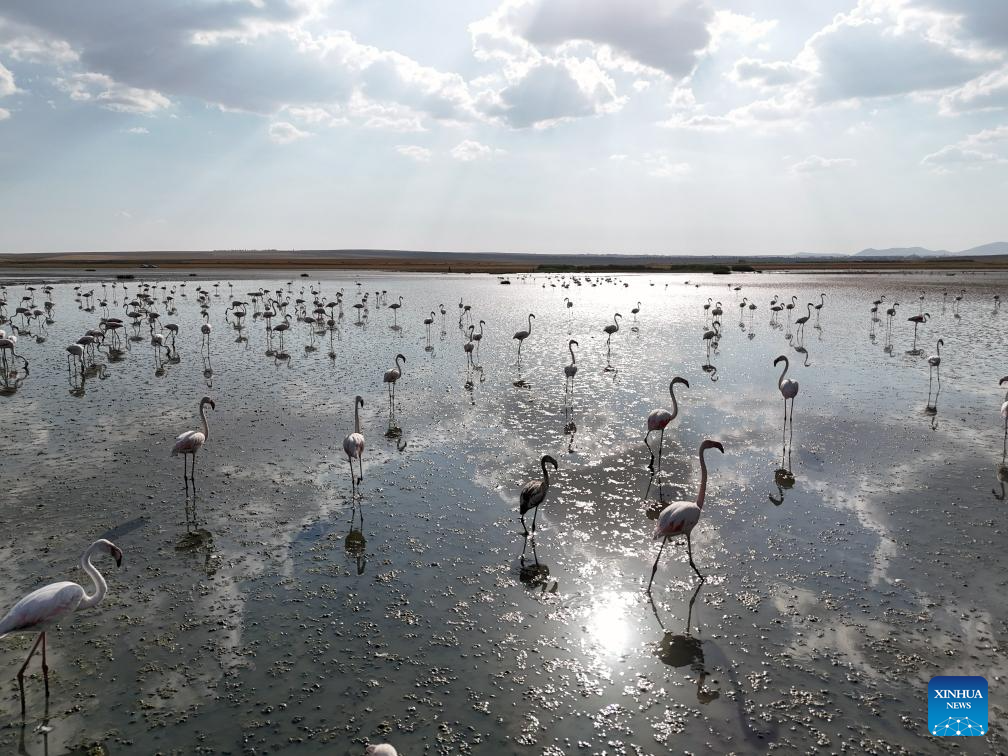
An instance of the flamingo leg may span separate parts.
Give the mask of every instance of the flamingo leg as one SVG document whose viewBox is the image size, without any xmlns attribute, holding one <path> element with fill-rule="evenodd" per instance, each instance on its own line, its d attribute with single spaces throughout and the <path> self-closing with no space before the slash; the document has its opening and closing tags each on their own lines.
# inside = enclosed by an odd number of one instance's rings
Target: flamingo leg
<svg viewBox="0 0 1008 756">
<path fill-rule="evenodd" d="M 691 534 L 687 533 L 687 538 L 688 552 L 689 562 L 694 571 L 702 581 L 706 579 L 704 575 L 699 571 L 693 560 L 691 546 Z"/>
<path fill-rule="evenodd" d="M 661 432 L 659 449 L 658 462 L 658 466 L 659 472 L 661 469 L 662 456 L 663 446 L 664 428 L 662 428 Z"/>
<path fill-rule="evenodd" d="M 21 699 L 22 716 L 24 717 L 26 710 L 23 679 L 25 671 L 30 661 L 43 638 L 44 633 L 40 633 L 27 658 L 17 674 Z"/>
<path fill-rule="evenodd" d="M 524 530 L 524 535 L 527 542 L 528 534 L 529 536 L 529 531 L 524 518 L 526 513 L 520 513 L 520 520 Z M 524 548 L 523 551 L 524 554 Z"/>
<path fill-rule="evenodd" d="M 649 432 L 645 436 L 644 441 L 649 450 L 651 457 L 649 464 L 649 469 L 653 470 L 654 460 L 655 460 L 655 456 L 652 450 L 648 441 L 648 437 L 651 431 L 647 431 Z"/>
<path fill-rule="evenodd" d="M 653 565 L 651 576 L 648 586 L 647 591 L 650 594 L 653 582 L 661 555 L 669 536 L 665 536 L 662 541 L 660 548 Z"/>
<path fill-rule="evenodd" d="M 46 633 L 42 631 L 41 635 L 42 657 L 42 667 L 44 679 L 45 693 L 47 699 L 49 696 L 49 680 L 48 675 L 49 667 L 47 663 L 46 646 Z"/>
<path fill-rule="evenodd" d="M 532 535 L 534 535 L 536 528 L 536 521 L 538 510 L 538 505 L 534 509 L 534 513 L 531 530 Z"/>
</svg>

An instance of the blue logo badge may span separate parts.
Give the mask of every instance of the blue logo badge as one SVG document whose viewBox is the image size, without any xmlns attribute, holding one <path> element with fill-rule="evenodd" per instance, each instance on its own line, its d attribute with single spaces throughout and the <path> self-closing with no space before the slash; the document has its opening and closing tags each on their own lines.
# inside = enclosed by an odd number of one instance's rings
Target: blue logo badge
<svg viewBox="0 0 1008 756">
<path fill-rule="evenodd" d="M 931 734 L 937 736 L 984 736 L 988 730 L 988 684 L 986 678 L 979 676 L 934 676 L 929 683 L 928 729 Z"/>
</svg>

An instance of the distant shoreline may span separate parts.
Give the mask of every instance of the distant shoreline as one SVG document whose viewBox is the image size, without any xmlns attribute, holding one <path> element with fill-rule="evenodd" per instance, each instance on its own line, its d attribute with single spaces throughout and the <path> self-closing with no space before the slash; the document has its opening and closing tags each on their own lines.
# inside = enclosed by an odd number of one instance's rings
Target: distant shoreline
<svg viewBox="0 0 1008 756">
<path fill-rule="evenodd" d="M 542 272 L 607 273 L 697 273 L 810 272 L 859 273 L 910 271 L 915 272 L 973 270 L 1008 271 L 1008 255 L 968 257 L 934 257 L 878 259 L 851 257 L 762 257 L 740 258 L 736 256 L 572 255 L 541 254 L 409 252 L 393 250 L 352 250 L 281 252 L 270 250 L 243 252 L 137 252 L 0 254 L 0 275 L 61 270 L 78 273 L 93 267 L 94 272 L 151 275 L 148 271 L 159 270 L 174 272 L 228 270 L 363 270 L 388 272 L 479 273 L 502 275 Z"/>
</svg>

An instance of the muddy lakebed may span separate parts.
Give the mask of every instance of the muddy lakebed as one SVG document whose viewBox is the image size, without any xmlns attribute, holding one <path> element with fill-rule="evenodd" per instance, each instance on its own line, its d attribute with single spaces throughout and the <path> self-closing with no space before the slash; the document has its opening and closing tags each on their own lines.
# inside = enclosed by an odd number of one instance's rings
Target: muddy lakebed
<svg viewBox="0 0 1008 756">
<path fill-rule="evenodd" d="M 1008 275 L 556 275 L 497 276 L 291 272 L 282 278 L 162 277 L 146 270 L 123 289 L 109 278 L 52 280 L 50 317 L 29 320 L 16 345 L 31 367 L 10 371 L 1 396 L 3 609 L 29 591 L 55 579 L 91 584 L 77 565 L 82 550 L 101 536 L 124 551 L 124 566 L 95 560 L 110 586 L 105 601 L 48 633 L 51 694 L 47 706 L 37 659 L 26 676 L 27 717 L 22 724 L 16 673 L 35 638 L 9 635 L 0 644 L 4 752 L 363 753 L 367 743 L 390 742 L 402 753 L 650 754 L 720 752 L 1003 752 L 1008 625 L 1001 377 L 1007 373 L 1003 317 L 993 298 L 1008 285 Z M 927 680 L 939 674 L 985 675 L 990 684 L 990 733 L 981 739 L 927 736 Z M 706 504 L 691 541 L 704 583 L 692 572 L 681 539 L 666 546 L 649 598 L 655 519 L 665 503 L 697 497 L 699 443 L 720 440 L 726 453 L 710 455 Z M 315 326 L 292 318 L 281 351 L 250 292 L 284 300 L 343 299 Z M 532 543 L 524 540 L 517 494 L 547 453 L 558 461 Z M 194 493 L 170 453 L 176 434 L 199 427 L 198 402 L 212 397 L 209 440 L 197 456 Z M 65 349 L 104 317 L 125 319 L 122 350 L 100 349 L 81 373 Z M 677 375 L 690 383 L 676 388 L 680 413 L 664 433 L 662 472 L 653 477 L 643 439 L 649 410 L 670 405 L 668 384 Z M 125 313 L 145 281 L 163 323 L 179 325 L 174 350 L 155 350 L 146 318 L 135 328 Z M 344 448 L 356 394 L 362 395 L 363 479 L 355 502 Z M 785 427 L 775 358 L 784 353 L 800 386 L 792 430 Z M 41 309 L 43 278 L 6 277 L 7 329 L 29 284 Z M 382 375 L 405 356 L 392 415 Z M 578 341 L 574 393 L 564 390 L 569 339 Z M 470 318 L 484 331 L 470 368 L 464 349 Z M 209 348 L 203 346 L 198 286 L 208 293 Z M 926 359 L 944 341 L 938 391 Z M 722 303 L 721 327 L 711 342 L 709 300 Z M 527 329 L 529 312 L 536 315 L 518 363 L 514 332 Z M 227 308 L 235 299 L 249 305 L 240 326 Z M 772 297 L 798 306 L 773 315 Z M 623 315 L 607 349 L 604 327 Z M 884 310 L 900 301 L 890 330 Z M 929 312 L 917 331 L 907 317 Z M 883 294 L 878 323 L 868 312 Z"/>
</svg>

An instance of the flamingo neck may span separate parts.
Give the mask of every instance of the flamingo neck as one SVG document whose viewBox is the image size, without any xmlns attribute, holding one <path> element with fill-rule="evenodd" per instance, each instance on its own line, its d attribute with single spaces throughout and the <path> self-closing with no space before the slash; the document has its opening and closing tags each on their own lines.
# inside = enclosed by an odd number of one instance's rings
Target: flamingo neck
<svg viewBox="0 0 1008 756">
<path fill-rule="evenodd" d="M 784 364 L 785 366 L 779 378 L 778 387 L 781 388 L 789 368 L 789 362 L 785 357 Z"/>
<path fill-rule="evenodd" d="M 84 609 L 90 608 L 95 606 L 101 602 L 107 593 L 107 584 L 103 577 L 91 562 L 91 556 L 99 545 L 97 542 L 91 546 L 84 554 L 81 559 L 81 567 L 91 578 L 95 587 L 95 592 L 91 595 L 86 595 L 79 605 L 79 608 Z"/>
<path fill-rule="evenodd" d="M 677 400 L 674 393 L 674 383 L 670 383 L 670 394 L 672 402 L 672 409 L 671 414 L 673 419 L 677 416 L 678 412 L 678 405 Z"/>
<path fill-rule="evenodd" d="M 573 345 L 569 343 L 569 351 L 571 355 L 572 359 L 572 365 L 576 363 L 576 358 L 573 351 Z"/>
<path fill-rule="evenodd" d="M 206 413 L 206 405 L 201 403 L 200 408 L 200 414 L 202 421 L 205 440 L 209 440 L 209 430 L 208 421 Z"/>
<path fill-rule="evenodd" d="M 543 474 L 543 487 L 544 489 L 548 488 L 549 484 L 549 477 L 547 465 L 545 461 L 541 461 L 541 467 Z"/>
<path fill-rule="evenodd" d="M 531 321 L 532 319 L 531 314 L 528 318 L 528 333 L 530 336 L 531 332 Z"/>
<path fill-rule="evenodd" d="M 355 433 L 360 433 L 359 408 L 359 404 L 355 403 L 355 423 L 354 425 Z"/>
<path fill-rule="evenodd" d="M 701 479 L 696 502 L 698 509 L 702 509 L 705 499 L 708 474 L 703 452 L 701 451 L 700 455 Z"/>
</svg>

